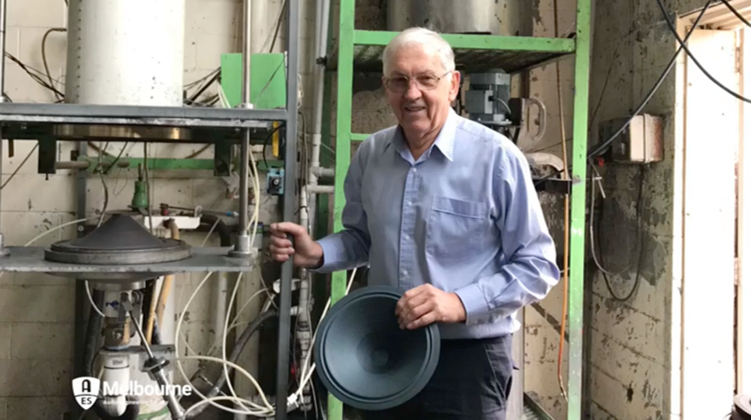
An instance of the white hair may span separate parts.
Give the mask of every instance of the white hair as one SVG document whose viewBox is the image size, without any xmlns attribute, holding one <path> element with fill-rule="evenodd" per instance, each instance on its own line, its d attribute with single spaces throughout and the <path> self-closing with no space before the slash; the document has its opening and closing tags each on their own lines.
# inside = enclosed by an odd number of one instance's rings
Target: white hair
<svg viewBox="0 0 751 420">
<path fill-rule="evenodd" d="M 386 74 L 390 58 L 394 52 L 405 46 L 420 45 L 426 48 L 433 49 L 440 59 L 442 64 L 446 71 L 455 71 L 454 53 L 449 43 L 440 36 L 437 32 L 421 27 L 413 27 L 403 31 L 396 36 L 389 42 L 384 50 L 382 59 L 383 63 L 383 73 Z"/>
</svg>

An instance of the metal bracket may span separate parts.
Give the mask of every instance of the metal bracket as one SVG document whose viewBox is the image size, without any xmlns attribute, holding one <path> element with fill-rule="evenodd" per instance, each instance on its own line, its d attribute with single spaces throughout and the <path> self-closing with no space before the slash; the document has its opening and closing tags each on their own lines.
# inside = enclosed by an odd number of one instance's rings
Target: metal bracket
<svg viewBox="0 0 751 420">
<path fill-rule="evenodd" d="M 216 143 L 214 147 L 214 172 L 215 176 L 223 177 L 230 176 L 232 157 L 231 153 L 232 145 L 228 143 Z"/>
<path fill-rule="evenodd" d="M 39 142 L 38 157 L 38 173 L 43 174 L 56 174 L 57 141 L 53 138 L 46 137 L 44 138 L 40 138 Z"/>
</svg>

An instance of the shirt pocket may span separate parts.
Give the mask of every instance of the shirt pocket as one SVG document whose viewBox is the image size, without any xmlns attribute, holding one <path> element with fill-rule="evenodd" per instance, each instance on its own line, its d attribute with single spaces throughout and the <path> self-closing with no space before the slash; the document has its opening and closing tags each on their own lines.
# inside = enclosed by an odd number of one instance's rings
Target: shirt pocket
<svg viewBox="0 0 751 420">
<path fill-rule="evenodd" d="M 490 219 L 490 206 L 486 203 L 462 200 L 453 198 L 437 196 L 433 198 L 428 217 L 427 238 L 427 253 L 443 261 L 467 260 L 466 258 L 486 246 L 491 236 L 492 221 Z"/>
</svg>

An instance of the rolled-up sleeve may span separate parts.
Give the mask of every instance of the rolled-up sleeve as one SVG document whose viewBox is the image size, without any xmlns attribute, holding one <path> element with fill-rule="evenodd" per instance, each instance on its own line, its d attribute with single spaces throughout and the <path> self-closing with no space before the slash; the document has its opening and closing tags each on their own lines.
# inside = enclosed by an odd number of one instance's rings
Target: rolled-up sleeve
<svg viewBox="0 0 751 420">
<path fill-rule="evenodd" d="M 475 282 L 456 291 L 467 311 L 466 325 L 470 325 L 492 322 L 493 319 L 510 315 L 527 305 L 543 299 L 558 282 L 560 278 L 560 272 L 556 264 L 556 256 L 555 245 L 549 233 L 537 194 L 532 181 L 527 162 L 521 152 L 513 148 L 508 148 L 500 160 L 501 164 L 494 177 L 494 198 L 500 210 L 495 224 L 500 232 L 502 251 L 497 255 L 505 260 L 499 271 L 491 275 L 478 278 Z"/>
<path fill-rule="evenodd" d="M 361 188 L 365 163 L 367 159 L 365 143 L 358 148 L 353 158 L 344 181 L 344 192 L 346 202 L 342 212 L 342 218 L 343 230 L 327 236 L 317 241 L 323 250 L 323 262 L 322 266 L 310 271 L 324 273 L 351 269 L 365 265 L 368 261 L 371 242 L 368 226 L 367 216 L 362 205 Z"/>
</svg>

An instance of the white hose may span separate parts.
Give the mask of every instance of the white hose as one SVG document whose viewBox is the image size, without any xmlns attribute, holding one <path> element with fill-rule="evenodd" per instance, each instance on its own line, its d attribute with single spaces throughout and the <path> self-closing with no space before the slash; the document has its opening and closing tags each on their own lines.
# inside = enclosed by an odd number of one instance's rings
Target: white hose
<svg viewBox="0 0 751 420">
<path fill-rule="evenodd" d="M 201 289 L 213 273 L 208 273 L 193 292 L 180 315 L 176 326 L 175 335 L 175 354 L 179 355 L 179 343 L 180 331 L 186 311 Z M 204 401 L 209 400 L 205 395 L 198 391 L 187 376 L 179 359 L 192 359 L 200 360 L 204 359 L 209 360 L 210 356 L 188 356 L 184 358 L 176 358 L 176 364 L 179 372 L 185 382 L 190 385 L 193 391 Z M 239 414 L 256 415 L 252 410 L 238 410 L 217 404 L 212 401 L 206 402 L 221 410 Z M 249 405 L 259 410 L 264 410 L 268 408 L 248 401 Z M 221 361 L 225 367 L 228 365 L 233 366 L 237 366 L 231 362 L 220 359 L 216 359 Z M 251 378 L 251 382 L 257 385 L 257 382 Z M 249 375 L 246 371 L 241 371 L 241 373 Z M 263 395 L 259 385 L 259 392 Z"/>
<path fill-rule="evenodd" d="M 207 404 L 217 405 L 212 402 L 219 398 L 230 399 L 237 402 L 241 405 L 250 405 L 258 408 L 259 412 L 238 412 L 241 414 L 246 414 L 254 416 L 273 416 L 275 409 L 268 401 L 260 386 L 252 375 L 238 365 L 234 363 L 214 357 L 206 356 L 189 356 L 181 358 L 176 358 L 176 360 L 200 360 L 220 363 L 225 367 L 230 366 L 250 380 L 253 385 L 258 389 L 260 396 L 266 407 L 262 407 L 248 400 L 237 397 L 222 397 L 202 398 L 204 400 L 191 407 L 187 410 L 189 411 L 200 405 Z M 219 406 L 224 410 L 236 412 L 227 407 Z"/>
<path fill-rule="evenodd" d="M 302 370 L 302 380 L 298 389 L 289 399 L 288 404 L 295 404 L 300 396 L 301 396 L 306 385 L 310 380 L 315 369 L 315 363 L 310 367 L 310 371 L 308 373 L 308 366 L 312 352 L 311 350 L 307 355 Z M 345 295 L 347 295 L 350 290 L 358 268 L 354 268 L 351 274 L 346 288 Z M 327 313 L 331 303 L 330 297 L 327 302 L 318 324 L 320 327 L 320 320 L 323 320 Z M 313 348 L 318 329 L 318 326 L 312 337 L 310 346 Z"/>
</svg>

